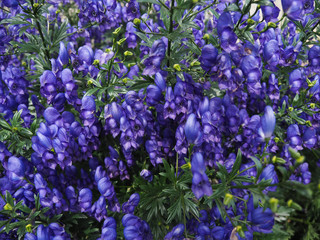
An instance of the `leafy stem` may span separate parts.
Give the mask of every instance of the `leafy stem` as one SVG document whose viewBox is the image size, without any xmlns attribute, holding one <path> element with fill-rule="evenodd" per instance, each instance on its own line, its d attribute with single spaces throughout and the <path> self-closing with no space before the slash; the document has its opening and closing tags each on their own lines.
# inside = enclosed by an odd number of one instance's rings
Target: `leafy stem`
<svg viewBox="0 0 320 240">
<path fill-rule="evenodd" d="M 174 0 L 171 0 L 170 11 L 170 15 L 169 19 L 170 17 L 169 33 L 170 35 L 173 31 L 173 21 L 174 5 Z M 171 66 L 170 65 L 170 61 L 171 49 L 171 41 L 169 37 L 168 42 L 168 48 L 167 53 L 168 57 L 167 62 L 167 67 Z"/>
</svg>

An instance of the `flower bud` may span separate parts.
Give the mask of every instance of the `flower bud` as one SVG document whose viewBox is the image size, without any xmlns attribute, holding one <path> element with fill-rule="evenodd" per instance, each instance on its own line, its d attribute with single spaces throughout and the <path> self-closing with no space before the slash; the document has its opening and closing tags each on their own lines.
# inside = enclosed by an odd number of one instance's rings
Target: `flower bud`
<svg viewBox="0 0 320 240">
<path fill-rule="evenodd" d="M 27 226 L 25 227 L 27 232 L 31 233 L 32 231 L 32 225 L 31 224 L 27 224 L 29 225 L 25 225 Z"/>
<path fill-rule="evenodd" d="M 136 25 L 140 25 L 141 21 L 140 19 L 136 18 L 133 20 L 133 23 Z"/>
<path fill-rule="evenodd" d="M 4 207 L 3 209 L 6 210 L 10 211 L 14 209 L 13 208 L 8 202 Z"/>
<path fill-rule="evenodd" d="M 113 33 L 114 35 L 118 35 L 121 30 L 121 26 L 117 28 Z"/>
<path fill-rule="evenodd" d="M 210 36 L 209 34 L 204 34 L 203 39 L 207 40 L 211 37 Z"/>
<path fill-rule="evenodd" d="M 94 59 L 93 65 L 99 65 L 99 60 L 97 58 L 95 61 Z"/>
<path fill-rule="evenodd" d="M 273 22 L 269 22 L 268 25 L 269 28 L 275 28 L 278 26 Z"/>
<path fill-rule="evenodd" d="M 297 160 L 300 156 L 301 157 L 300 153 L 294 149 L 290 147 L 288 149 L 290 154 L 293 158 Z"/>
<path fill-rule="evenodd" d="M 275 212 L 277 211 L 279 200 L 275 198 L 271 198 L 269 201 L 271 208 L 272 211 Z"/>
<path fill-rule="evenodd" d="M 289 107 L 288 109 L 290 113 L 291 112 L 294 110 L 293 107 Z"/>
<path fill-rule="evenodd" d="M 122 45 L 126 40 L 126 38 L 123 38 L 118 41 L 117 42 L 118 45 Z"/>
<path fill-rule="evenodd" d="M 236 230 L 240 237 L 242 238 L 246 238 L 246 237 L 243 230 L 241 226 L 236 226 Z"/>
<path fill-rule="evenodd" d="M 127 83 L 129 78 L 123 78 L 122 81 L 125 85 Z"/>
<path fill-rule="evenodd" d="M 199 66 L 201 63 L 199 61 L 195 61 L 190 64 L 192 66 Z"/>
<path fill-rule="evenodd" d="M 248 19 L 247 21 L 248 25 L 254 25 L 255 23 L 256 22 L 252 19 Z"/>
<path fill-rule="evenodd" d="M 33 6 L 35 8 L 37 8 L 39 5 L 39 3 L 34 3 Z"/>
<path fill-rule="evenodd" d="M 278 143 L 280 139 L 277 137 L 275 137 L 274 140 L 277 144 Z"/>
<path fill-rule="evenodd" d="M 310 120 L 307 120 L 306 123 L 307 126 L 312 127 L 312 124 Z"/>
<path fill-rule="evenodd" d="M 310 108 L 314 109 L 316 107 L 315 103 L 310 103 Z"/>
<path fill-rule="evenodd" d="M 288 207 L 290 207 L 299 211 L 303 210 L 302 209 L 302 207 L 297 203 L 293 202 L 293 201 L 291 198 L 287 203 Z"/>
<path fill-rule="evenodd" d="M 173 67 L 175 70 L 180 71 L 181 71 L 181 68 L 179 64 L 174 64 Z"/>
<path fill-rule="evenodd" d="M 130 51 L 125 51 L 124 54 L 126 56 L 132 56 L 134 54 Z"/>
<path fill-rule="evenodd" d="M 129 63 L 128 66 L 129 68 L 136 65 L 136 63 Z"/>
<path fill-rule="evenodd" d="M 226 193 L 225 196 L 223 203 L 225 205 L 229 205 L 233 199 L 233 195 L 232 195 L 228 193 Z"/>
<path fill-rule="evenodd" d="M 272 162 L 274 163 L 285 164 L 286 162 L 287 161 L 282 158 L 275 156 L 272 158 Z"/>
</svg>

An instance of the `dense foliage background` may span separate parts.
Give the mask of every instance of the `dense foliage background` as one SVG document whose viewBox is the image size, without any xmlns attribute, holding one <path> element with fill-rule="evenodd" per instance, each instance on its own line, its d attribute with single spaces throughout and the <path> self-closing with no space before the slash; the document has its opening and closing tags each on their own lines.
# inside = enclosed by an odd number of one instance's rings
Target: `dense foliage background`
<svg viewBox="0 0 320 240">
<path fill-rule="evenodd" d="M 132 0 L 126 1 L 104 0 L 2 0 L 0 6 L 0 239 L 54 240 L 69 239 L 131 240 L 164 239 L 231 239 L 320 239 L 320 120 L 319 89 L 320 51 L 319 40 L 320 6 L 318 0 L 281 0 L 283 14 L 272 0 L 208 0 Z"/>
</svg>

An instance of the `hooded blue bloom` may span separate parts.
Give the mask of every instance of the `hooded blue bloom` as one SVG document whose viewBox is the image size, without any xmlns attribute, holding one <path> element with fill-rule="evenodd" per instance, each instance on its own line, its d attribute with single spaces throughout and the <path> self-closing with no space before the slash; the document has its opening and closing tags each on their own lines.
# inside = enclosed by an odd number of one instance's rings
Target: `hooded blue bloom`
<svg viewBox="0 0 320 240">
<path fill-rule="evenodd" d="M 297 93 L 301 87 L 305 87 L 307 83 L 305 77 L 304 73 L 303 71 L 299 69 L 295 69 L 290 73 L 289 78 L 290 89 L 293 93 Z"/>
<path fill-rule="evenodd" d="M 92 197 L 92 193 L 90 189 L 89 188 L 85 188 L 81 190 L 80 189 L 79 196 L 78 200 L 81 208 L 81 212 L 86 212 L 90 211 L 91 207 Z"/>
<path fill-rule="evenodd" d="M 147 75 L 151 76 L 156 74 L 160 69 L 161 63 L 165 56 L 166 46 L 166 45 L 162 39 L 160 39 L 155 41 L 154 41 L 148 58 L 145 59 L 143 63 L 146 66 L 143 71 L 143 75 Z"/>
<path fill-rule="evenodd" d="M 273 133 L 275 127 L 276 121 L 275 115 L 271 106 L 266 106 L 264 114 L 261 118 L 261 129 L 259 129 L 259 133 L 260 135 L 263 139 L 267 139 L 271 137 Z"/>
<path fill-rule="evenodd" d="M 193 175 L 192 182 L 192 190 L 198 200 L 199 199 L 204 195 L 211 196 L 212 194 L 212 188 L 208 178 L 205 172 L 206 168 L 202 153 L 196 152 L 198 153 L 194 153 L 192 158 L 191 165 L 191 170 Z"/>
<path fill-rule="evenodd" d="M 210 45 L 205 45 L 202 49 L 201 55 L 199 60 L 201 64 L 201 66 L 206 72 L 210 72 L 211 68 L 215 65 L 217 61 L 218 51 L 213 45 L 209 44 Z"/>
<path fill-rule="evenodd" d="M 10 180 L 14 182 L 17 181 L 21 180 L 24 176 L 26 169 L 24 162 L 21 159 L 14 156 L 13 156 L 9 158 L 8 163 L 7 169 L 8 173 L 8 176 Z"/>
<path fill-rule="evenodd" d="M 269 2 L 271 2 L 273 6 L 261 6 L 261 8 L 264 20 L 267 22 L 273 21 L 271 22 L 276 22 L 279 14 L 280 10 L 277 6 L 276 7 L 274 3 L 272 0 Z"/>
<path fill-rule="evenodd" d="M 126 240 L 137 240 L 135 239 L 151 240 L 152 238 L 152 234 L 150 228 L 146 222 L 135 216 L 131 214 L 126 214 L 122 219 L 122 223 L 124 227 L 124 236 Z"/>
<path fill-rule="evenodd" d="M 201 136 L 201 129 L 200 124 L 197 120 L 196 117 L 197 116 L 193 113 L 188 116 L 184 129 L 186 138 L 188 140 L 189 144 L 194 144 Z"/>
<path fill-rule="evenodd" d="M 271 233 L 274 223 L 274 219 L 272 211 L 268 208 L 264 210 L 262 207 L 254 208 L 253 199 L 252 195 L 248 202 L 248 215 L 247 220 L 251 223 L 249 229 L 251 229 L 256 232 L 267 233 Z"/>
<path fill-rule="evenodd" d="M 65 47 L 64 43 L 62 42 L 60 42 L 60 46 L 58 59 L 62 66 L 63 65 L 67 65 L 69 62 L 69 58 L 67 50 Z"/>
<path fill-rule="evenodd" d="M 264 168 L 259 178 L 259 181 L 264 180 L 271 180 L 271 184 L 275 184 L 279 182 L 278 179 L 276 172 L 274 168 L 274 165 L 270 164 L 268 166 Z M 275 191 L 277 187 L 275 186 L 271 187 L 267 187 L 264 192 L 266 193 L 268 191 Z"/>
<path fill-rule="evenodd" d="M 280 51 L 278 42 L 275 40 L 271 40 L 266 43 L 265 43 L 263 51 L 263 55 L 264 59 L 269 65 L 274 67 L 279 63 L 280 57 Z"/>
<path fill-rule="evenodd" d="M 149 170 L 145 169 L 144 169 L 140 172 L 140 176 L 146 180 L 150 182 L 153 180 L 153 176 L 151 172 Z"/>
<path fill-rule="evenodd" d="M 303 19 L 304 12 L 303 9 L 303 1 L 301 0 L 281 0 L 283 10 L 287 17 L 292 20 L 298 21 Z"/>
<path fill-rule="evenodd" d="M 165 237 L 164 240 L 172 240 L 172 239 L 176 240 L 180 240 L 184 239 L 184 230 L 185 228 L 183 224 L 179 224 L 174 227 L 173 228 Z"/>
<path fill-rule="evenodd" d="M 130 1 L 127 5 L 127 11 L 126 9 L 127 15 L 128 22 L 129 21 L 131 21 L 135 19 L 135 18 L 139 18 L 140 16 L 140 11 L 138 2 L 135 0 L 130 0 Z"/>
<path fill-rule="evenodd" d="M 93 62 L 94 58 L 94 54 L 92 49 L 88 46 L 85 45 L 81 47 L 78 50 L 78 55 L 79 59 L 85 62 L 89 65 L 91 65 Z"/>
</svg>

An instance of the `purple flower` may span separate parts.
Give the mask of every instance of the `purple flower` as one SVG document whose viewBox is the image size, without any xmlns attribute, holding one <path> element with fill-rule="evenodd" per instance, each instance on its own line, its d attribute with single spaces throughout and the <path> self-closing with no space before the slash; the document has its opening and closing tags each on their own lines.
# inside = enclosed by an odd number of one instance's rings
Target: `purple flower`
<svg viewBox="0 0 320 240">
<path fill-rule="evenodd" d="M 62 65 L 67 65 L 69 62 L 69 56 L 66 48 L 65 47 L 64 43 L 62 42 L 60 42 L 60 46 L 58 60 L 61 64 Z"/>
<path fill-rule="evenodd" d="M 303 1 L 301 0 L 281 0 L 283 10 L 286 15 L 290 20 L 294 20 L 297 21 L 302 20 L 303 14 L 304 16 L 303 5 Z"/>
<path fill-rule="evenodd" d="M 135 19 L 135 18 L 139 18 L 140 16 L 140 11 L 138 2 L 135 0 L 130 0 L 130 1 L 127 5 L 127 11 L 126 9 L 127 15 L 128 22 L 129 21 L 131 21 Z"/>
<path fill-rule="evenodd" d="M 9 179 L 14 182 L 16 182 L 22 180 L 25 174 L 26 168 L 25 164 L 24 163 L 21 159 L 14 156 L 13 156 L 9 158 L 7 167 L 8 175 Z"/>
<path fill-rule="evenodd" d="M 140 172 L 140 176 L 146 180 L 150 182 L 153 180 L 153 176 L 151 172 L 149 170 L 145 169 L 144 169 Z"/>
<path fill-rule="evenodd" d="M 274 3 L 272 0 L 269 2 L 271 2 L 273 6 L 261 6 L 261 8 L 264 20 L 267 22 L 273 21 L 271 22 L 276 22 L 279 14 L 280 10 L 277 6 L 276 7 Z"/>
<path fill-rule="evenodd" d="M 94 59 L 94 55 L 93 51 L 89 46 L 85 45 L 81 47 L 78 50 L 78 55 L 79 59 L 85 62 L 89 65 L 91 65 L 92 64 Z"/>
<path fill-rule="evenodd" d="M 304 74 L 300 69 L 295 69 L 290 73 L 289 78 L 290 89 L 293 93 L 297 93 L 301 87 L 305 87 L 306 86 L 306 82 Z"/>
<path fill-rule="evenodd" d="M 272 229 L 274 224 L 274 218 L 271 209 L 267 208 L 265 209 L 261 207 L 255 208 L 254 209 L 253 197 L 251 196 L 248 202 L 248 211 L 249 213 L 247 219 L 251 224 L 250 225 L 249 230 L 252 230 L 256 232 L 267 233 L 272 233 Z"/>
<path fill-rule="evenodd" d="M 264 180 L 271 180 L 271 184 L 275 184 L 279 182 L 278 179 L 277 175 L 274 168 L 274 165 L 270 164 L 268 166 L 264 168 L 259 178 L 259 181 Z M 276 191 L 277 186 L 272 186 L 274 187 L 267 187 L 265 190 L 265 192 L 270 191 Z"/>
<path fill-rule="evenodd" d="M 275 127 L 276 121 L 276 120 L 272 107 L 268 106 L 266 106 L 264 113 L 264 114 L 261 118 L 261 129 L 260 127 L 259 132 L 260 136 L 264 139 L 268 139 L 271 138 L 272 135 Z"/>
<path fill-rule="evenodd" d="M 186 123 L 184 127 L 184 130 L 186 138 L 187 139 L 189 144 L 194 144 L 198 142 L 201 137 L 201 130 L 200 123 L 197 121 L 196 116 L 196 115 L 192 113 L 188 117 Z"/>
<path fill-rule="evenodd" d="M 90 96 L 86 96 L 82 98 L 81 113 L 82 118 L 83 120 L 84 126 L 88 126 L 90 127 L 94 124 L 95 120 L 95 115 L 96 107 L 94 98 Z"/>
<path fill-rule="evenodd" d="M 210 45 L 205 45 L 202 49 L 201 55 L 199 60 L 201 64 L 201 66 L 206 72 L 210 72 L 212 67 L 216 64 L 218 53 L 218 51 L 213 45 L 209 44 Z"/>
<path fill-rule="evenodd" d="M 90 189 L 88 188 L 84 188 L 79 192 L 79 196 L 78 200 L 81 208 L 81 212 L 86 212 L 90 211 L 91 207 L 92 197 L 92 193 Z"/>
<path fill-rule="evenodd" d="M 275 67 L 279 63 L 280 57 L 280 51 L 278 42 L 275 40 L 271 40 L 266 43 L 265 43 L 263 51 L 263 55 L 264 59 L 270 66 Z"/>
</svg>

